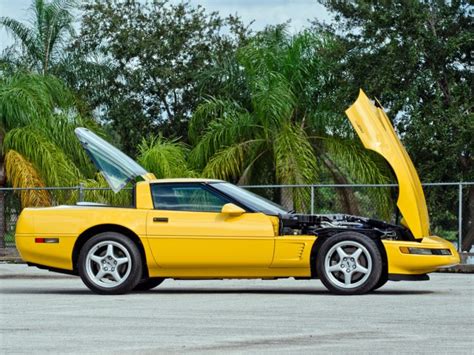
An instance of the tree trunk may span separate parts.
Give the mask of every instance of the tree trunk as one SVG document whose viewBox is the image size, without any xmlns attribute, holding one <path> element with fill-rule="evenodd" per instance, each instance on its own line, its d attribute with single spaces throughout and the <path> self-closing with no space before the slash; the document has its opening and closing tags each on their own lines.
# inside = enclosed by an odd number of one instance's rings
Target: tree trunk
<svg viewBox="0 0 474 355">
<path fill-rule="evenodd" d="M 2 191 L 0 191 L 0 249 L 4 249 L 6 247 L 5 240 L 5 212 L 5 193 Z"/>
<path fill-rule="evenodd" d="M 5 220 L 5 192 L 0 190 L 0 249 L 4 249 L 6 245 L 5 244 L 6 225 Z M 0 128 L 0 148 L 3 152 L 0 155 L 0 188 L 5 186 L 6 180 L 4 160 L 5 156 L 4 156 L 2 146 L 3 148 L 4 133 L 3 128 Z"/>
<path fill-rule="evenodd" d="M 463 233 L 462 248 L 463 251 L 467 251 L 469 252 L 474 243 L 474 189 L 471 185 L 467 188 L 468 192 L 467 200 L 463 204 L 463 218 L 462 229 Z"/>
</svg>

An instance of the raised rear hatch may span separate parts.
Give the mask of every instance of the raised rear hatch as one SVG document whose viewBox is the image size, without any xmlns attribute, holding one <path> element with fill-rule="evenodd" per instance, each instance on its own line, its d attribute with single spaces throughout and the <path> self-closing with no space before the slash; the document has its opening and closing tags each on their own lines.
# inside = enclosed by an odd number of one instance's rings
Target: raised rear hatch
<svg viewBox="0 0 474 355">
<path fill-rule="evenodd" d="M 156 179 L 154 175 L 148 172 L 135 161 L 109 143 L 86 128 L 79 127 L 75 129 L 75 133 L 84 148 L 90 157 L 96 167 L 104 177 L 113 191 L 117 193 L 130 181 L 138 177 L 141 177 L 146 180 Z"/>
<path fill-rule="evenodd" d="M 413 163 L 397 135 L 386 114 L 381 106 L 378 102 L 374 104 L 361 89 L 359 96 L 352 106 L 347 109 L 346 113 L 365 147 L 378 153 L 386 159 L 392 168 L 397 178 L 399 186 L 399 194 L 397 205 L 408 227 L 411 231 L 414 237 L 418 239 L 429 235 L 429 220 L 425 197 L 423 191 L 420 180 Z"/>
</svg>

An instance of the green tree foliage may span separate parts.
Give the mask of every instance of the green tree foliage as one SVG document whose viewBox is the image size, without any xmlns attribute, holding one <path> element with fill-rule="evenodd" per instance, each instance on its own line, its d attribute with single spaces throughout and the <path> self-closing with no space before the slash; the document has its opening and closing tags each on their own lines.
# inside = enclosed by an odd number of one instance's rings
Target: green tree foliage
<svg viewBox="0 0 474 355">
<path fill-rule="evenodd" d="M 57 78 L 47 75 L 18 73 L 12 76 L 0 77 L 0 110 L 2 159 L 1 169 L 4 169 L 4 160 L 6 156 L 7 179 L 17 187 L 66 186 L 77 184 L 84 174 L 90 172 L 91 168 L 86 159 L 85 155 L 74 137 L 73 128 L 77 125 L 82 124 L 82 120 L 72 111 L 72 95 Z M 27 201 L 44 201 L 44 191 L 37 191 L 38 197 L 29 196 Z M 34 181 L 38 182 L 33 186 L 29 185 Z M 27 166 L 28 174 L 24 171 Z M 76 167 L 81 165 L 81 170 Z M 64 194 L 59 198 L 65 198 Z"/>
<path fill-rule="evenodd" d="M 472 151 L 474 126 L 473 99 L 474 76 L 472 71 L 474 38 L 472 5 L 468 0 L 445 1 L 350 1 L 320 0 L 335 16 L 335 23 L 323 30 L 339 34 L 342 50 L 331 54 L 340 65 L 339 73 L 344 73 L 344 79 L 339 85 L 344 88 L 337 96 L 341 97 L 362 87 L 372 95 L 378 96 L 387 107 L 416 165 L 422 181 L 474 181 L 474 175 Z M 435 211 L 455 211 L 450 207 L 456 205 L 456 195 L 454 191 L 447 193 L 440 190 L 428 191 L 432 206 L 436 206 L 431 214 L 436 225 L 447 227 L 455 222 L 455 213 L 439 213 Z M 474 240 L 474 188 L 467 188 L 463 210 L 467 212 L 464 228 L 465 241 L 464 248 L 468 249 Z"/>
<path fill-rule="evenodd" d="M 82 182 L 87 187 L 97 189 L 86 193 L 86 197 L 98 202 L 105 202 L 117 205 L 130 205 L 130 193 L 126 191 L 116 195 L 102 189 L 108 186 L 102 176 L 97 174 L 85 152 L 74 134 L 74 129 L 79 126 L 84 126 L 104 134 L 96 124 L 78 115 L 72 93 L 56 78 L 49 75 L 19 73 L 12 76 L 0 77 L 0 119 L 1 125 L 0 146 L 2 150 L 0 172 L 6 171 L 6 181 L 2 179 L 2 185 L 8 183 L 15 187 L 23 188 L 30 187 L 52 187 L 75 186 Z M 44 190 L 34 190 L 20 193 L 22 206 L 42 206 L 54 203 L 71 203 L 77 199 L 75 192 L 61 190 L 54 193 L 48 193 Z"/>
<path fill-rule="evenodd" d="M 225 63 L 219 73 L 214 67 L 209 73 L 208 81 L 214 81 L 213 85 L 219 88 L 220 97 L 212 97 L 198 107 L 194 114 L 189 126 L 190 138 L 196 145 L 191 154 L 191 159 L 198 168 L 202 168 L 205 176 L 228 179 L 243 183 L 312 184 L 328 177 L 333 181 L 345 183 L 355 180 L 361 182 L 387 182 L 386 174 L 354 137 L 346 118 L 326 101 L 326 95 L 320 92 L 330 73 L 330 63 L 326 62 L 322 53 L 333 44 L 330 37 L 325 38 L 308 31 L 290 37 L 283 26 L 276 26 L 258 35 L 246 46 L 239 50 L 235 64 Z M 309 190 L 295 189 L 292 196 L 285 196 L 290 190 L 282 189 L 281 202 L 292 208 L 293 198 L 298 209 L 307 208 Z M 357 212 L 357 202 L 351 190 L 341 191 L 342 208 L 349 212 Z M 387 207 L 387 195 L 374 192 L 374 197 L 385 202 L 378 205 Z"/>
<path fill-rule="evenodd" d="M 89 64 L 83 64 L 85 76 L 79 77 L 73 73 L 66 77 L 69 84 L 76 89 L 92 109 L 97 109 L 118 134 L 127 152 L 134 153 L 143 137 L 160 132 L 167 136 L 186 136 L 187 122 L 201 97 L 197 87 L 198 78 L 201 72 L 234 51 L 239 42 L 245 38 L 246 30 L 238 19 L 233 17 L 222 19 L 215 13 L 208 14 L 201 6 L 193 7 L 187 3 L 174 4 L 167 1 L 102 1 L 96 0 L 85 5 L 81 31 L 72 48 L 74 57 L 88 58 Z"/>
<path fill-rule="evenodd" d="M 68 39 L 74 34 L 73 23 L 74 18 L 71 12 L 75 1 L 67 0 L 54 0 L 50 1 L 40 0 L 34 0 L 31 5 L 30 10 L 31 15 L 30 26 L 8 17 L 0 17 L 0 26 L 4 28 L 13 35 L 18 44 L 14 48 L 9 49 L 5 55 L 17 66 L 23 67 L 43 74 L 47 74 L 53 66 L 64 59 L 64 49 Z"/>
<path fill-rule="evenodd" d="M 146 170 L 153 173 L 158 178 L 171 178 L 192 177 L 196 176 L 196 173 L 190 169 L 188 162 L 189 148 L 184 144 L 175 139 L 176 140 L 167 140 L 160 136 L 155 137 L 153 136 L 148 139 L 143 139 L 138 148 L 139 151 L 137 160 Z"/>
</svg>

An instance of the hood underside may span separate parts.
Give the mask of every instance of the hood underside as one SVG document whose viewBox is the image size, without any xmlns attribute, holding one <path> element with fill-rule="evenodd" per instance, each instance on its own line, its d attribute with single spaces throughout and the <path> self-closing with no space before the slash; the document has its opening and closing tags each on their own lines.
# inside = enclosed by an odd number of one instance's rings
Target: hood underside
<svg viewBox="0 0 474 355">
<path fill-rule="evenodd" d="M 386 114 L 379 104 L 375 105 L 371 102 L 364 92 L 361 89 L 359 96 L 353 105 L 346 110 L 346 113 L 353 126 L 366 148 L 376 152 L 385 158 L 392 168 L 397 178 L 399 186 L 399 194 L 397 205 L 404 219 L 407 226 L 410 230 L 415 238 L 422 238 L 429 235 L 429 220 L 426 202 L 420 180 L 415 168 L 409 156 L 397 135 Z"/>
</svg>

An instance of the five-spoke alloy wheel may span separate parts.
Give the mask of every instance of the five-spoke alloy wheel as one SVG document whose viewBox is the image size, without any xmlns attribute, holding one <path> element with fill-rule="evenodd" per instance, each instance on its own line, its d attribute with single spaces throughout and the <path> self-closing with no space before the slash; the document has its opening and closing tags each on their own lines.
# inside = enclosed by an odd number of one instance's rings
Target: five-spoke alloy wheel
<svg viewBox="0 0 474 355">
<path fill-rule="evenodd" d="M 382 271 L 382 258 L 376 244 L 368 237 L 356 232 L 343 232 L 330 237 L 322 244 L 317 256 L 317 266 L 318 276 L 326 287 L 332 292 L 339 294 L 360 294 L 368 292 L 372 290 L 380 279 Z"/>
<path fill-rule="evenodd" d="M 138 285 L 142 272 L 142 263 L 140 254 L 136 246 L 130 239 L 123 235 L 111 232 L 107 232 L 96 235 L 86 242 L 81 250 L 79 257 L 78 270 L 83 282 L 93 291 L 100 294 L 119 294 L 128 292 Z"/>
</svg>

